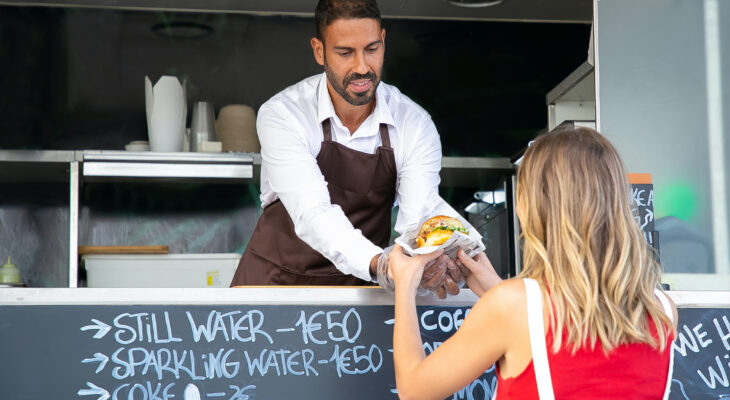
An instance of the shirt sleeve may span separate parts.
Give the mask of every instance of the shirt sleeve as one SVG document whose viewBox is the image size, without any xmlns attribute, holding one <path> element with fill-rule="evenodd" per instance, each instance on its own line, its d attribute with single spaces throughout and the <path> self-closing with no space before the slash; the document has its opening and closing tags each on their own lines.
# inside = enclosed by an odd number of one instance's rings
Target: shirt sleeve
<svg viewBox="0 0 730 400">
<path fill-rule="evenodd" d="M 312 153 L 305 129 L 294 114 L 285 107 L 267 103 L 261 107 L 257 121 L 257 128 L 261 144 L 262 168 L 266 168 L 271 189 L 276 193 L 288 212 L 293 222 L 295 231 L 299 238 L 330 261 L 342 272 L 368 281 L 372 280 L 369 271 L 370 262 L 374 256 L 381 253 L 382 249 L 368 240 L 359 229 L 355 229 L 339 206 L 331 204 L 326 182 Z"/>
<path fill-rule="evenodd" d="M 400 235 L 418 227 L 422 220 L 438 215 L 445 215 L 453 217 L 460 217 L 459 213 L 440 197 L 438 190 L 440 178 L 442 151 L 439 135 L 431 118 L 427 117 L 422 119 L 420 126 L 416 127 L 405 135 L 406 139 L 405 152 L 402 164 L 398 171 L 396 200 L 399 207 L 396 223 L 394 228 Z M 475 240 L 481 240 L 481 235 L 466 222 L 465 226 Z"/>
</svg>

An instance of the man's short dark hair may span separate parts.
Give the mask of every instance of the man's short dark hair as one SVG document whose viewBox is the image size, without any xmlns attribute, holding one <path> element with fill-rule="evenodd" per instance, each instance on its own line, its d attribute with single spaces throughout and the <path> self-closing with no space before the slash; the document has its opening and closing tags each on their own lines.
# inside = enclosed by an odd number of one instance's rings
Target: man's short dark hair
<svg viewBox="0 0 730 400">
<path fill-rule="evenodd" d="M 323 33 L 326 27 L 333 23 L 336 19 L 352 19 L 369 18 L 376 19 L 381 25 L 381 14 L 376 0 L 319 0 L 316 7 L 315 12 L 316 35 L 318 39 L 323 40 Z"/>
</svg>

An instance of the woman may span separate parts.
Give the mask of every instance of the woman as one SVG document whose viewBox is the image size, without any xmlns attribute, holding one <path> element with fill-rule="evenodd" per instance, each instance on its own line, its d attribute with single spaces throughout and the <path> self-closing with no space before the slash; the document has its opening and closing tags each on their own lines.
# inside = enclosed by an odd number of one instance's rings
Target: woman
<svg viewBox="0 0 730 400">
<path fill-rule="evenodd" d="M 659 290 L 661 269 L 652 256 L 631 214 L 629 186 L 621 160 L 615 148 L 596 131 L 585 128 L 570 128 L 542 135 L 528 148 L 518 172 L 516 208 L 522 229 L 524 261 L 520 279 L 501 281 L 485 256 L 473 261 L 460 252 L 459 259 L 470 271 L 467 284 L 480 297 L 457 332 L 426 358 L 421 342 L 414 297 L 424 265 L 440 253 L 408 258 L 398 247 L 389 255 L 395 287 L 394 359 L 398 394 L 403 399 L 443 399 L 470 383 L 497 362 L 498 399 L 659 399 L 667 394 L 671 372 L 671 344 L 676 331 L 676 309 L 667 296 Z"/>
</svg>

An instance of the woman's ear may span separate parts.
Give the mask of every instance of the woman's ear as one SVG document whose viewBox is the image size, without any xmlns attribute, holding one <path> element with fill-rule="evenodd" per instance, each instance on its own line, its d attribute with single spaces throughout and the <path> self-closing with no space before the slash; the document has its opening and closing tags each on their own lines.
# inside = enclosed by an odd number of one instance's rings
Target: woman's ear
<svg viewBox="0 0 730 400">
<path fill-rule="evenodd" d="M 319 38 L 313 37 L 310 42 L 313 50 L 313 54 L 316 61 L 319 65 L 324 65 L 324 44 Z"/>
</svg>

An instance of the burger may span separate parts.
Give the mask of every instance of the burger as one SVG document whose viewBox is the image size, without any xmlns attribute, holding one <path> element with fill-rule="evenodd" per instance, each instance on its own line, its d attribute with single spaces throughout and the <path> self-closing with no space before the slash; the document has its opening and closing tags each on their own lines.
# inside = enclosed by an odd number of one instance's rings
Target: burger
<svg viewBox="0 0 730 400">
<path fill-rule="evenodd" d="M 458 231 L 468 233 L 466 229 L 458 219 L 446 216 L 440 215 L 431 218 L 424 222 L 420 229 L 416 239 L 418 247 L 437 246 L 444 243 L 450 238 L 454 231 Z"/>
</svg>

